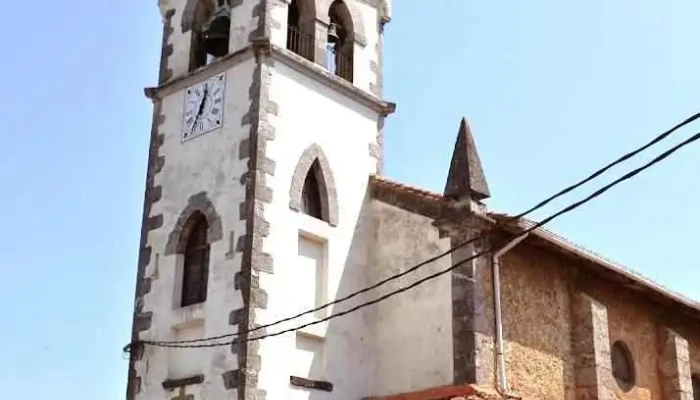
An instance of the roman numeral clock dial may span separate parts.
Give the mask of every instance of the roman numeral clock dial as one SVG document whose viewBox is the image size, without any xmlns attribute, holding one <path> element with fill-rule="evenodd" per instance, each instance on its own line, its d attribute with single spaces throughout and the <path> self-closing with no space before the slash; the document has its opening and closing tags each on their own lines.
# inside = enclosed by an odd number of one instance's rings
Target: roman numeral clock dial
<svg viewBox="0 0 700 400">
<path fill-rule="evenodd" d="M 182 140 L 185 141 L 212 131 L 219 128 L 223 125 L 223 115 L 225 84 L 225 75 L 221 74 L 189 87 L 185 90 L 183 115 L 182 134 Z"/>
</svg>

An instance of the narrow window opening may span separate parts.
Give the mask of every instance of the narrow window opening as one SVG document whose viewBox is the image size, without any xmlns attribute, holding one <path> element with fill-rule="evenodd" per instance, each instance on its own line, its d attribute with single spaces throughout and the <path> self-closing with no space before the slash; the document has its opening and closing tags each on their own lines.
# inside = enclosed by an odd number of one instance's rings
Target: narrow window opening
<svg viewBox="0 0 700 400">
<path fill-rule="evenodd" d="M 183 278 L 181 305 L 183 307 L 204 302 L 206 298 L 208 275 L 209 253 L 210 249 L 207 236 L 208 232 L 208 225 L 204 216 L 200 214 L 196 216 L 187 239 L 184 255 Z"/>
<path fill-rule="evenodd" d="M 324 219 L 323 217 L 322 196 L 319 184 L 318 173 L 319 167 L 317 159 L 312 165 L 307 174 L 302 191 L 302 212 L 315 218 L 320 219 Z"/>
<path fill-rule="evenodd" d="M 288 26 L 287 49 L 299 54 L 300 29 L 299 28 L 299 11 L 296 0 L 293 0 L 291 4 L 289 4 L 288 9 Z"/>
<path fill-rule="evenodd" d="M 354 48 L 354 28 L 352 18 L 346 4 L 343 0 L 334 0 L 329 10 L 329 16 L 330 22 L 328 34 L 328 44 L 329 52 L 328 63 L 329 71 L 351 83 L 353 80 Z"/>
<path fill-rule="evenodd" d="M 287 26 L 287 48 L 297 54 L 313 62 L 315 46 L 313 21 L 302 21 L 302 19 L 308 19 L 309 10 L 308 0 L 292 0 L 288 7 Z M 302 1 L 302 7 L 300 7 L 298 1 Z"/>
<path fill-rule="evenodd" d="M 209 64 L 216 60 L 228 54 L 231 18 L 231 9 L 227 0 L 200 0 L 196 6 L 192 34 L 190 58 L 190 71 Z"/>
</svg>

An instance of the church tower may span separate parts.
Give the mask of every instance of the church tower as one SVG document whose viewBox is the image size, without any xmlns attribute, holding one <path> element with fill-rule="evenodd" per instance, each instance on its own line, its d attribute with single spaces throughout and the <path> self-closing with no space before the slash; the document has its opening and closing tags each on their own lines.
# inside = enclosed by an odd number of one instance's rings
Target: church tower
<svg viewBox="0 0 700 400">
<path fill-rule="evenodd" d="M 324 318 L 332 310 L 324 310 L 289 323 L 253 332 L 246 331 L 317 306 L 337 297 L 344 290 L 366 284 L 362 275 L 346 272 L 366 263 L 366 255 L 354 249 L 371 175 L 381 173 L 383 120 L 395 107 L 382 99 L 382 36 L 384 24 L 390 20 L 390 0 L 158 0 L 164 26 L 158 86 L 144 90 L 154 108 L 147 173 L 127 389 L 127 400 L 184 400 L 340 398 L 359 398 L 371 372 L 361 370 L 366 359 L 360 343 L 364 338 L 349 331 L 361 328 L 361 318 L 350 318 L 333 327 L 323 324 L 259 341 L 255 337 Z M 148 342 L 184 342 L 186 347 L 162 347 Z M 329 362 L 330 349 L 344 357 L 342 361 Z M 232 335 L 215 341 L 195 342 L 202 338 Z"/>
</svg>

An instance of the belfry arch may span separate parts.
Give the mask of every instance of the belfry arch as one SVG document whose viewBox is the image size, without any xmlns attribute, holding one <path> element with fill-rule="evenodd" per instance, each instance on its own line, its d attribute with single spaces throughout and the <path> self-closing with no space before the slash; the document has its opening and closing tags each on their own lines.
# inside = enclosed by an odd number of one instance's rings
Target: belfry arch
<svg viewBox="0 0 700 400">
<path fill-rule="evenodd" d="M 316 5 L 314 0 L 291 0 L 288 5 L 287 24 L 287 39 L 286 48 L 313 62 L 317 45 L 316 42 Z"/>
</svg>

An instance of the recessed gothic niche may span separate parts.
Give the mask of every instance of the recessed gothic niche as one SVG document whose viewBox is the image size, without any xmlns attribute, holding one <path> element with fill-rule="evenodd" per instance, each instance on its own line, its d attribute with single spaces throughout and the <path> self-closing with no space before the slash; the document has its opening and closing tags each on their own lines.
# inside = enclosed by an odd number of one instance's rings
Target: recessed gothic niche
<svg viewBox="0 0 700 400">
<path fill-rule="evenodd" d="M 230 0 L 188 0 L 183 12 L 181 24 L 183 34 L 191 30 L 190 60 L 189 67 L 190 71 L 209 64 L 216 60 L 228 54 L 231 22 L 231 11 Z"/>
<path fill-rule="evenodd" d="M 176 282 L 174 296 L 174 306 L 184 307 L 205 302 L 208 284 L 211 245 L 223 238 L 221 219 L 204 191 L 190 197 L 187 205 L 180 215 L 168 237 L 165 250 L 165 255 L 178 254 L 176 265 Z"/>
<path fill-rule="evenodd" d="M 333 176 L 327 159 L 319 145 L 313 144 L 304 151 L 295 169 L 292 179 L 290 190 L 290 208 L 295 211 L 304 213 L 310 216 L 327 222 L 332 226 L 338 226 L 338 209 L 336 188 Z"/>
<path fill-rule="evenodd" d="M 625 392 L 630 391 L 635 385 L 635 370 L 634 361 L 629 347 L 622 341 L 619 340 L 614 342 L 611 348 L 611 365 L 613 375 L 619 387 Z"/>
</svg>

